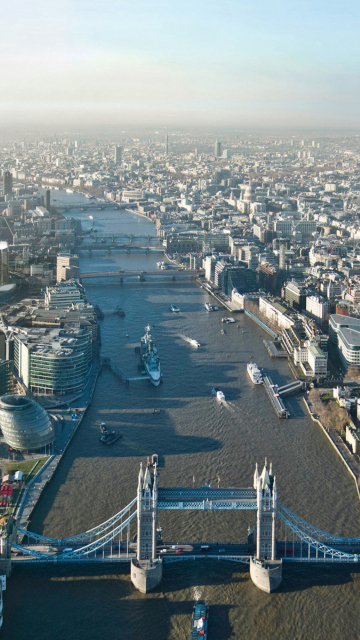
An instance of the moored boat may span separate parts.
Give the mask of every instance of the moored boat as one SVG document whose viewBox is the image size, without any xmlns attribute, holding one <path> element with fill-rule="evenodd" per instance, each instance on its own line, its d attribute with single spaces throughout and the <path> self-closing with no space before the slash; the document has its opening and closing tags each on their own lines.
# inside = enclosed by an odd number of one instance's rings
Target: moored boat
<svg viewBox="0 0 360 640">
<path fill-rule="evenodd" d="M 204 306 L 205 308 L 208 312 L 217 311 L 218 309 L 219 308 L 215 305 L 213 305 L 208 302 L 206 302 Z"/>
<path fill-rule="evenodd" d="M 162 377 L 160 364 L 160 360 L 155 343 L 150 333 L 151 329 L 149 324 L 145 329 L 146 333 L 141 339 L 141 345 L 140 350 L 143 363 L 146 371 L 149 376 L 151 383 L 155 386 L 159 386 Z"/>
<path fill-rule="evenodd" d="M 247 366 L 247 371 L 250 378 L 253 383 L 254 384 L 258 385 L 263 383 L 263 378 L 260 370 L 255 363 L 248 363 Z"/>
</svg>

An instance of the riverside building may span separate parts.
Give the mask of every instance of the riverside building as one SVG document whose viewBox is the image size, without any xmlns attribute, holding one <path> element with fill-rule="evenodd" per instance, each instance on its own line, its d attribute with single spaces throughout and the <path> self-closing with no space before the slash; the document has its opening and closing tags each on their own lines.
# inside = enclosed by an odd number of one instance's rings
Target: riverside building
<svg viewBox="0 0 360 640">
<path fill-rule="evenodd" d="M 57 257 L 57 271 L 56 278 L 58 283 L 69 280 L 71 278 L 78 277 L 79 273 L 79 256 L 67 253 L 59 253 Z"/>
<path fill-rule="evenodd" d="M 46 287 L 45 298 L 45 304 L 46 308 L 63 308 L 85 302 L 85 289 L 77 281 L 73 280 L 59 283 L 52 287 Z"/>
<path fill-rule="evenodd" d="M 25 330 L 20 331 L 14 335 L 14 368 L 16 374 L 27 388 L 34 394 L 49 395 L 61 395 L 79 392 L 83 390 L 92 361 L 92 333 L 85 329 L 67 330 L 57 329 L 49 331 L 36 329 Z"/>
</svg>

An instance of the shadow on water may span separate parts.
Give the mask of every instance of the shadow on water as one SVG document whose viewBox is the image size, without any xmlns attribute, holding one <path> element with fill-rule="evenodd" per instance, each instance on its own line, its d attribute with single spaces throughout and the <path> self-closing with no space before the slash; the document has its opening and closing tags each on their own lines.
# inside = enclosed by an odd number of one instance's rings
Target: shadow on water
<svg viewBox="0 0 360 640">
<path fill-rule="evenodd" d="M 281 593 L 287 593 L 303 591 L 315 587 L 324 587 L 344 585 L 356 581 L 360 581 L 360 567 L 353 563 L 342 564 L 336 563 L 318 564 L 314 563 L 310 564 L 300 563 L 284 563 L 283 568 L 283 580 L 278 592 Z"/>
<path fill-rule="evenodd" d="M 109 640 L 130 640 L 146 635 L 147 640 L 168 640 L 172 624 L 181 619 L 185 634 L 179 637 L 189 637 L 194 600 L 201 596 L 207 585 L 217 587 L 233 578 L 227 570 L 214 574 L 205 583 L 203 573 L 196 568 L 191 574 L 194 578 L 189 582 L 189 572 L 165 570 L 163 584 L 149 594 L 139 594 L 131 584 L 128 565 L 122 566 L 105 564 L 101 566 L 78 566 L 37 567 L 32 571 L 24 567 L 16 567 L 13 580 L 9 581 L 6 597 L 6 614 L 2 631 L 3 640 L 23 639 L 30 640 L 48 640 L 54 630 L 68 640 L 105 638 Z M 210 598 L 209 635 L 226 640 L 231 637 L 232 630 L 229 620 L 231 605 L 213 604 Z M 174 600 L 175 583 L 185 591 L 185 599 Z M 200 594 L 196 596 L 196 589 L 200 583 L 202 585 Z M 23 615 L 18 615 L 20 609 Z"/>
</svg>

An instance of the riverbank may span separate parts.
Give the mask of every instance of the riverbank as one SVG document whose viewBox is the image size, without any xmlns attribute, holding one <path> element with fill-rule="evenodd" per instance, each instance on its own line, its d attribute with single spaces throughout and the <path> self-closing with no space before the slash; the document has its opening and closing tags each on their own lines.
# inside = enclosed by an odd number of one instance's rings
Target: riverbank
<svg viewBox="0 0 360 640">
<path fill-rule="evenodd" d="M 26 487 L 16 514 L 16 524 L 22 528 L 26 529 L 28 525 L 33 511 L 45 488 L 52 479 L 74 436 L 80 426 L 88 408 L 91 404 L 99 374 L 101 371 L 101 366 L 97 366 L 90 392 L 84 406 L 78 408 L 81 414 L 78 420 L 73 420 L 69 414 L 63 414 L 64 424 L 62 431 L 67 431 L 64 447 L 57 453 L 51 456 L 29 483 Z"/>
<path fill-rule="evenodd" d="M 333 428 L 328 428 L 324 426 L 315 413 L 312 412 L 312 402 L 304 397 L 303 399 L 311 419 L 320 426 L 322 430 L 340 457 L 355 482 L 359 499 L 360 501 L 360 465 L 356 462 L 337 431 Z"/>
</svg>

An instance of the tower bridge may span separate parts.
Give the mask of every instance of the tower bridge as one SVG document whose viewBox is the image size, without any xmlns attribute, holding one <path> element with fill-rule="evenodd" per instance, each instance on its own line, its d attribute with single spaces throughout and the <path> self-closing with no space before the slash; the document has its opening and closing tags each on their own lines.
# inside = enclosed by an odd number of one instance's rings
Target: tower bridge
<svg viewBox="0 0 360 640">
<path fill-rule="evenodd" d="M 5 570 L 10 571 L 11 563 L 124 562 L 130 563 L 131 579 L 135 587 L 145 594 L 161 583 L 164 564 L 201 558 L 215 559 L 249 564 L 251 578 L 255 585 L 266 592 L 272 592 L 281 585 L 283 562 L 340 563 L 358 562 L 360 554 L 360 537 L 350 539 L 325 532 L 308 523 L 289 509 L 278 500 L 276 478 L 266 461 L 261 473 L 256 464 L 252 487 L 245 488 L 213 488 L 209 486 L 196 487 L 159 488 L 157 466 L 152 469 L 140 467 L 136 497 L 124 508 L 106 521 L 82 533 L 63 538 L 51 538 L 27 530 L 14 523 L 13 529 L 9 528 L 0 540 L 0 563 Z M 158 512 L 163 509 L 174 510 L 253 510 L 255 515 L 255 527 L 248 540 L 234 543 L 165 543 L 158 525 Z M 136 535 L 130 528 L 135 521 L 137 525 Z"/>
</svg>

